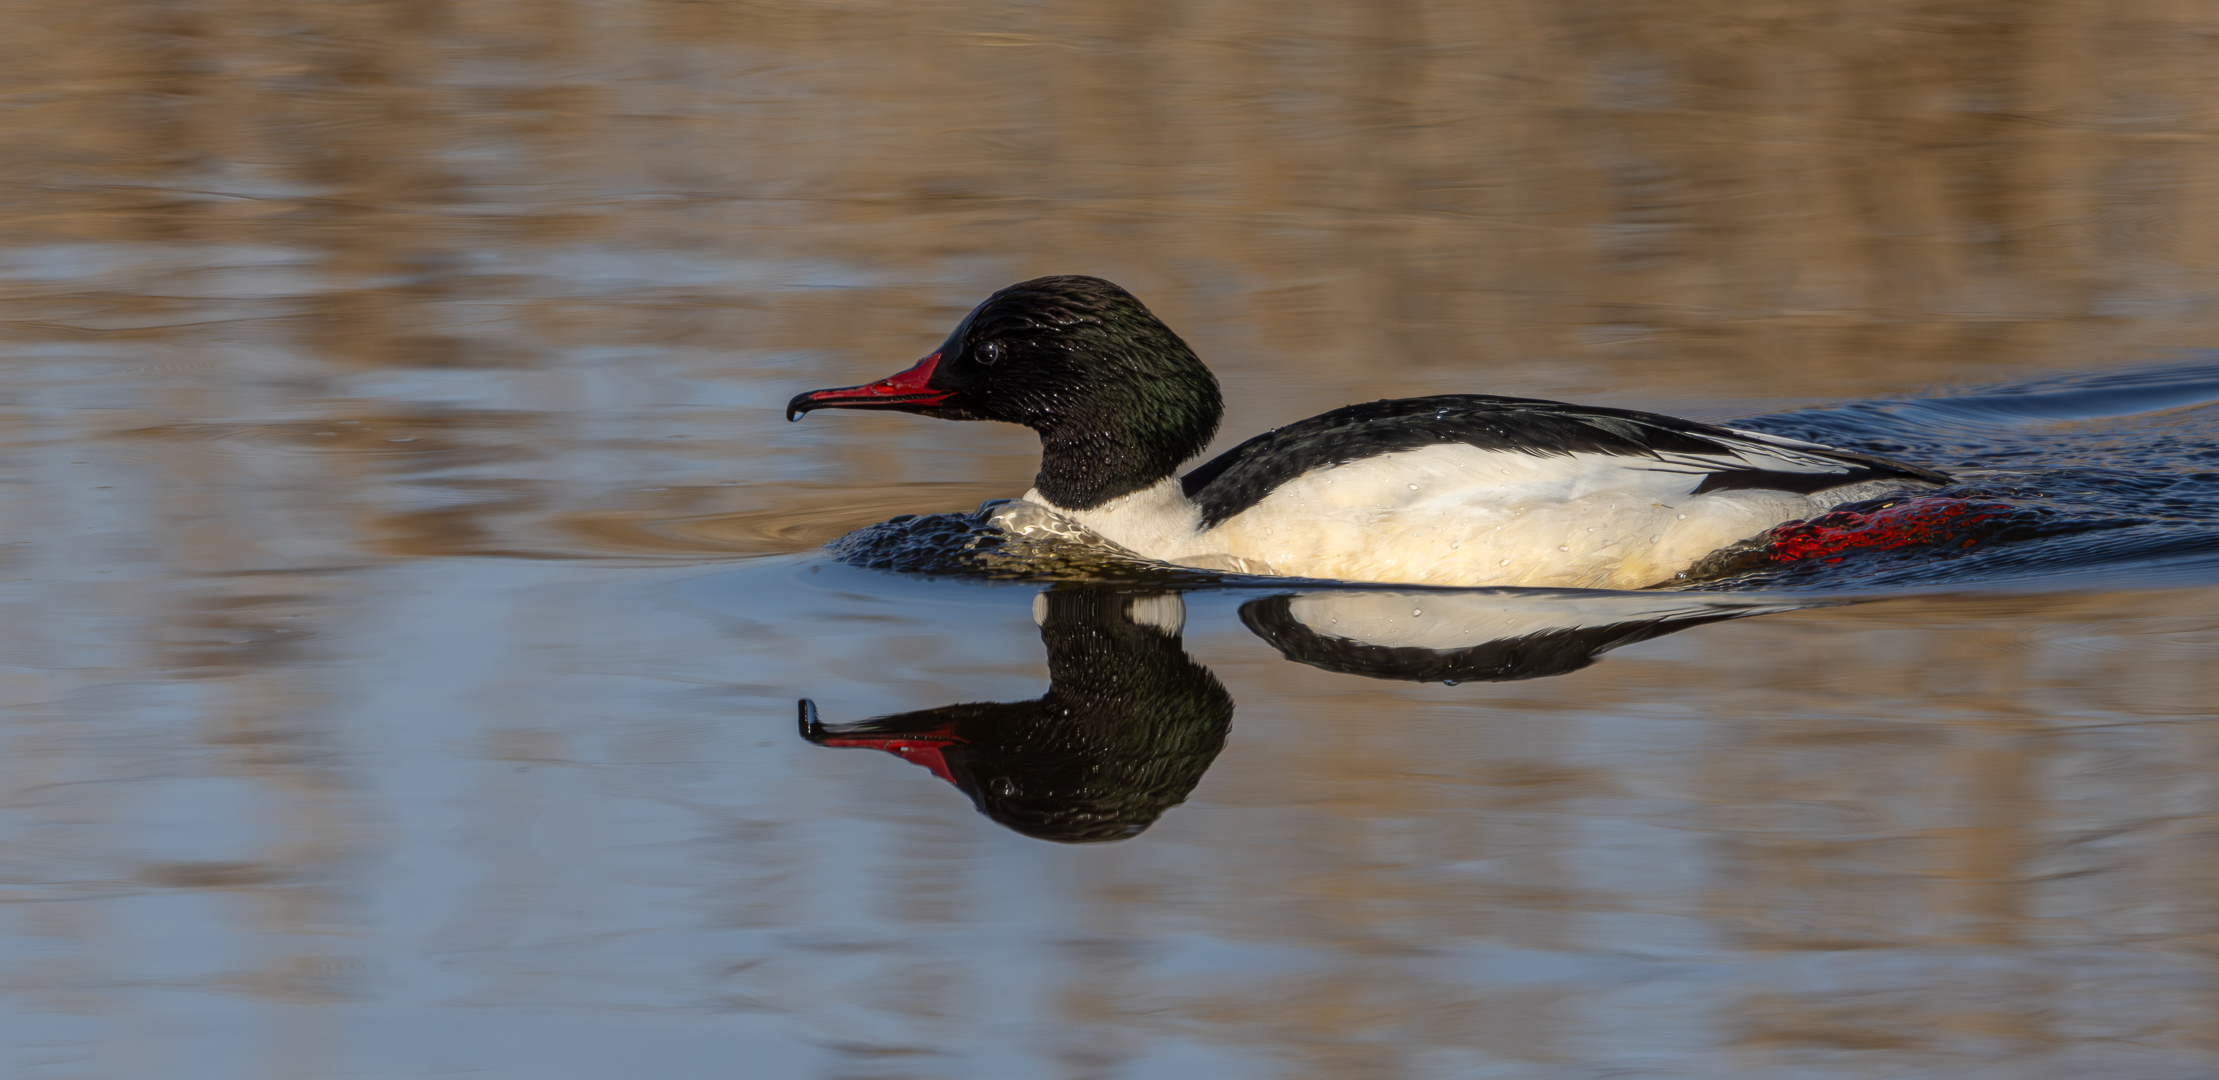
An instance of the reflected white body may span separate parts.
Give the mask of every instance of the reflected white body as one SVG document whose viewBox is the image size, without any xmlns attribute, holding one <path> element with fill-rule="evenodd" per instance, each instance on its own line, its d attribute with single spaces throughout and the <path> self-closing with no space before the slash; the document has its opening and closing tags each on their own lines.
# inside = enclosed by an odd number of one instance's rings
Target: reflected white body
<svg viewBox="0 0 2219 1080">
<path fill-rule="evenodd" d="M 1599 454 L 1543 456 L 1452 443 L 1387 454 L 1303 474 L 1274 489 L 1266 499 L 1212 528 L 1201 528 L 1201 510 L 1185 497 L 1176 477 L 1087 511 L 1051 508 L 1036 489 L 1023 497 L 1143 557 L 1202 568 L 1343 580 L 1467 586 L 1530 586 L 1633 589 L 1665 582 L 1713 550 L 1850 501 L 1921 486 L 1917 481 L 1872 482 L 1828 489 L 1809 495 L 1757 489 L 1692 494 L 1708 472 L 1720 468 L 1760 468 L 1810 472 L 1840 470 L 1842 464 L 1796 453 L 1809 444 L 1751 434 L 1767 445 L 1735 456 L 1666 460 Z M 1030 514 L 1012 504 L 1004 514 Z"/>
<path fill-rule="evenodd" d="M 1686 593 L 1649 593 L 1636 598 L 1603 594 L 1323 592 L 1297 596 L 1289 603 L 1288 614 L 1316 633 L 1377 646 L 1451 652 L 1499 641 L 1558 631 L 1572 631 L 1646 622 L 1671 623 L 1730 615 L 1736 617 L 1802 609 L 1814 604 L 1787 602 L 1722 602 L 1714 598 L 1692 599 Z"/>
</svg>

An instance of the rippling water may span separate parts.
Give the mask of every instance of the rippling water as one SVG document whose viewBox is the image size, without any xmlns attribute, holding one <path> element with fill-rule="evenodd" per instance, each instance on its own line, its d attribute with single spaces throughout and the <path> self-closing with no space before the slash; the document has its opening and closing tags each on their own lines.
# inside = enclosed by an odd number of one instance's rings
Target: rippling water
<svg viewBox="0 0 2219 1080">
<path fill-rule="evenodd" d="M 264 6 L 12 3 L 0 123 L 0 418 L 7 535 L 0 538 L 0 911 L 7 919 L 0 1073 L 31 1078 L 435 1077 L 2207 1077 L 2217 1074 L 2211 837 L 2219 820 L 2219 189 L 2205 13 L 2167 5 L 1359 6 L 520 3 Z M 1640 593 L 1367 588 L 1169 572 L 1049 546 L 978 545 L 971 509 L 1028 486 L 1030 433 L 889 416 L 782 424 L 791 394 L 896 371 L 995 286 L 1044 272 L 1100 273 L 1134 289 L 1214 366 L 1232 406 L 1219 449 L 1269 426 L 1373 397 L 1479 391 L 1653 409 L 1886 452 L 1942 468 L 2042 524 L 1967 549 L 1873 552 Z"/>
</svg>

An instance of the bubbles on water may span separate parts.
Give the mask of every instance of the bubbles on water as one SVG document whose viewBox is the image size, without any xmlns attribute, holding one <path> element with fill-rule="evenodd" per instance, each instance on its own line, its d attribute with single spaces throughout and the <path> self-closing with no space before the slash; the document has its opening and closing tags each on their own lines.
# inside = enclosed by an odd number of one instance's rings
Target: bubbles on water
<svg viewBox="0 0 2219 1080">
<path fill-rule="evenodd" d="M 995 522 L 996 515 L 1011 506 L 1026 507 L 1030 505 L 995 499 L 971 514 L 951 513 L 901 516 L 848 533 L 825 546 L 836 559 L 850 565 L 905 573 L 1013 580 L 1112 580 L 1205 584 L 1240 575 L 1167 564 L 1138 556 L 1061 518 L 1062 526 L 1029 517 L 1004 518 L 1019 527 L 1007 530 Z"/>
</svg>

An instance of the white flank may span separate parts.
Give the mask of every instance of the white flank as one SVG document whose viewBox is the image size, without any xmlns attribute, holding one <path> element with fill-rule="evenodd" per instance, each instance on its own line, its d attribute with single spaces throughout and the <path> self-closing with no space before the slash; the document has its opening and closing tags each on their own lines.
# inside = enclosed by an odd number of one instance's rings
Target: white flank
<svg viewBox="0 0 2219 1080">
<path fill-rule="evenodd" d="M 1582 453 L 1550 457 L 1446 443 L 1305 473 L 1274 490 L 1268 498 L 1212 529 L 1200 530 L 1200 510 L 1184 497 L 1176 477 L 1086 511 L 1054 511 L 1099 535 L 1147 558 L 1195 566 L 1343 580 L 1466 586 L 1531 586 L 1630 589 L 1666 582 L 1711 551 L 1852 500 L 1916 485 L 1915 481 L 1855 485 L 1810 495 L 1742 489 L 1692 495 L 1709 472 L 1723 468 L 1832 473 L 1845 465 L 1797 452 L 1804 443 L 1751 434 L 1763 442 L 1738 455 L 1639 457 Z M 1047 505 L 1036 490 L 1025 501 Z"/>
</svg>

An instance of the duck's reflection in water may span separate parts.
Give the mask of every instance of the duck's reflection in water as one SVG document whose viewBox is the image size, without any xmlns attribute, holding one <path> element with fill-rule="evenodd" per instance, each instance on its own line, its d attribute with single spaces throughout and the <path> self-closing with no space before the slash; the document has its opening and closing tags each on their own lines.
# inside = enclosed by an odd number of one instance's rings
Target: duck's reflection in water
<svg viewBox="0 0 2219 1080">
<path fill-rule="evenodd" d="M 1680 594 L 1517 590 L 1458 592 L 1325 592 L 1278 595 L 1248 602 L 1239 609 L 1242 622 L 1290 660 L 1336 672 L 1386 679 L 1429 682 L 1506 681 L 1561 675 L 1587 667 L 1609 650 L 1713 622 L 1813 606 L 1809 603 L 1725 602 Z"/>
<path fill-rule="evenodd" d="M 968 794 L 985 815 L 1026 836 L 1069 843 L 1111 841 L 1136 836 L 1193 789 L 1223 746 L 1235 703 L 1214 675 L 1188 657 L 1180 641 L 1185 609 L 1176 593 L 1147 594 L 1083 588 L 1051 591 L 1036 597 L 1035 612 L 1047 650 L 1051 687 L 1040 699 L 1022 702 L 957 704 L 848 724 L 823 724 L 817 719 L 813 702 L 801 701 L 801 735 L 818 745 L 884 749 L 930 769 Z"/>
<path fill-rule="evenodd" d="M 957 704 L 847 724 L 822 723 L 811 700 L 800 701 L 801 735 L 818 745 L 882 749 L 928 769 L 967 793 L 985 815 L 1024 835 L 1068 843 L 1114 841 L 1138 835 L 1194 788 L 1224 745 L 1235 703 L 1213 674 L 1187 656 L 1181 642 L 1185 607 L 1177 594 L 1063 586 L 1035 597 L 1035 615 L 1048 652 L 1051 687 L 1042 698 L 1026 702 Z M 1711 622 L 1813 605 L 1724 602 L 1669 594 L 1518 592 L 1324 592 L 1277 595 L 1250 601 L 1239 610 L 1242 622 L 1293 661 L 1374 678 L 1441 682 L 1513 680 L 1563 674 L 1586 666 L 1607 650 Z"/>
</svg>

